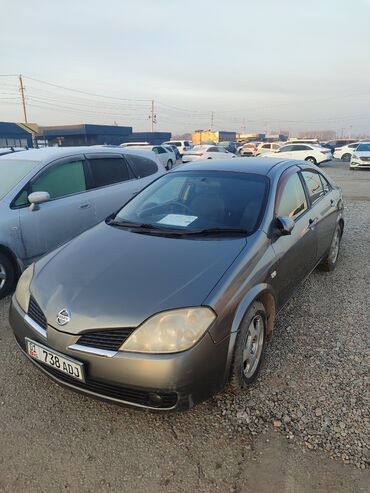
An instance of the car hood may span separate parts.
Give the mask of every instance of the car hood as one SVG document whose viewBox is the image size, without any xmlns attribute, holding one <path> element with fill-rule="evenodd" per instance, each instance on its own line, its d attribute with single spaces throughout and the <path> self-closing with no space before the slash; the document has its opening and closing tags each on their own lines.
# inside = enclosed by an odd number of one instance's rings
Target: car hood
<svg viewBox="0 0 370 493">
<path fill-rule="evenodd" d="M 136 327 L 153 314 L 164 310 L 182 307 L 200 305 L 246 244 L 246 238 L 189 239 L 164 237 L 135 233 L 101 223 L 42 259 L 36 264 L 34 277 L 30 291 L 45 314 L 49 324 L 64 332 L 77 334 L 83 330 L 125 327 Z M 57 325 L 56 316 L 63 309 L 68 309 L 71 314 L 71 321 L 63 327 Z"/>
<path fill-rule="evenodd" d="M 370 151 L 353 151 L 355 155 L 359 156 L 360 157 L 370 157 Z"/>
</svg>

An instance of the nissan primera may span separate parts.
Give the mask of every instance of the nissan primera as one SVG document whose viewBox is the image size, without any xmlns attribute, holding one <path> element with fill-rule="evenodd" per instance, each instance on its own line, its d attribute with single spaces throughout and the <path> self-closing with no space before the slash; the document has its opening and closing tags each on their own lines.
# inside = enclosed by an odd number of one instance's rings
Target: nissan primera
<svg viewBox="0 0 370 493">
<path fill-rule="evenodd" d="M 10 309 L 10 321 L 20 348 L 37 367 L 61 384 L 89 395 L 139 407 L 161 410 L 177 410 L 189 408 L 220 390 L 228 383 L 235 392 L 243 391 L 258 375 L 266 341 L 271 337 L 276 315 L 298 285 L 319 265 L 326 270 L 333 270 L 337 262 L 344 223 L 342 192 L 329 177 L 310 163 L 257 158 L 249 160 L 206 161 L 179 167 L 158 179 L 103 222 L 29 266 L 20 278 Z"/>
</svg>

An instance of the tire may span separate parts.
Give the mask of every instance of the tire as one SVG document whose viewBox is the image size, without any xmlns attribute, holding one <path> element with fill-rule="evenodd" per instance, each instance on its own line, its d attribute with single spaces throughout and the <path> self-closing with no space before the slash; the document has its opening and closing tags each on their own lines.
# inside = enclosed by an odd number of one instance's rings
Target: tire
<svg viewBox="0 0 370 493">
<path fill-rule="evenodd" d="M 259 373 L 264 353 L 266 337 L 266 324 L 267 318 L 266 311 L 262 303 L 254 301 L 248 310 L 241 324 L 235 345 L 232 367 L 231 366 L 229 384 L 232 391 L 237 394 L 241 393 L 250 385 L 255 381 Z M 249 345 L 249 352 L 246 350 Z M 251 351 L 254 346 L 254 352 Z"/>
<path fill-rule="evenodd" d="M 168 171 L 172 169 L 173 165 L 173 161 L 171 160 L 172 159 L 168 160 L 166 167 L 166 168 Z"/>
<path fill-rule="evenodd" d="M 212 157 L 209 157 L 207 158 L 208 160 L 213 159 Z"/>
<path fill-rule="evenodd" d="M 334 270 L 336 266 L 338 260 L 340 249 L 340 245 L 343 232 L 341 224 L 337 224 L 335 229 L 328 254 L 326 258 L 319 265 L 319 270 L 329 272 Z"/>
<path fill-rule="evenodd" d="M 16 280 L 16 272 L 12 262 L 8 256 L 0 252 L 0 300 L 6 296 L 13 291 L 15 286 Z"/>
<path fill-rule="evenodd" d="M 346 162 L 350 162 L 351 158 L 351 154 L 349 153 L 345 153 L 347 154 L 344 154 L 341 158 L 342 161 Z"/>
<path fill-rule="evenodd" d="M 313 157 L 308 157 L 304 160 L 306 161 L 316 165 L 317 163 L 316 159 Z"/>
</svg>

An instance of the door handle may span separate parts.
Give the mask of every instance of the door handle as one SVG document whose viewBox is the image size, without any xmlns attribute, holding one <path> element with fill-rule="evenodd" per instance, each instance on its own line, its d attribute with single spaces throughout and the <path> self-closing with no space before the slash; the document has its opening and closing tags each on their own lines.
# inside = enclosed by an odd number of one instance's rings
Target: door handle
<svg viewBox="0 0 370 493">
<path fill-rule="evenodd" d="M 310 219 L 309 220 L 309 226 L 308 226 L 311 230 L 315 229 L 316 226 L 318 222 L 318 218 L 312 218 Z"/>
<path fill-rule="evenodd" d="M 336 207 L 335 200 L 333 199 L 331 199 L 330 202 L 331 207 Z"/>
<path fill-rule="evenodd" d="M 79 205 L 80 209 L 86 209 L 90 207 L 90 203 L 84 203 Z"/>
</svg>

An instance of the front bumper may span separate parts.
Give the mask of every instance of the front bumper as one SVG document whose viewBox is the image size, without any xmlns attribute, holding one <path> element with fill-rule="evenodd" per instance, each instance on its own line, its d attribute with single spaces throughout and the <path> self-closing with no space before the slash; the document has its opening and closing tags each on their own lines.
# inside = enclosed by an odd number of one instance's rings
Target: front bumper
<svg viewBox="0 0 370 493">
<path fill-rule="evenodd" d="M 117 403 L 147 409 L 167 411 L 178 411 L 188 409 L 222 389 L 225 383 L 225 372 L 229 343 L 229 337 L 215 345 L 208 331 L 192 349 L 179 353 L 158 355 L 122 352 L 116 352 L 108 356 L 103 354 L 95 354 L 71 348 L 80 337 L 57 330 L 49 325 L 44 335 L 29 320 L 13 296 L 9 315 L 10 323 L 19 346 L 27 357 L 25 337 L 35 341 L 84 364 L 86 382 L 80 382 L 42 363 L 29 358 L 35 365 L 58 383 L 87 395 Z"/>
<path fill-rule="evenodd" d="M 370 168 L 370 161 L 356 160 L 352 159 L 350 163 L 350 168 Z"/>
</svg>

